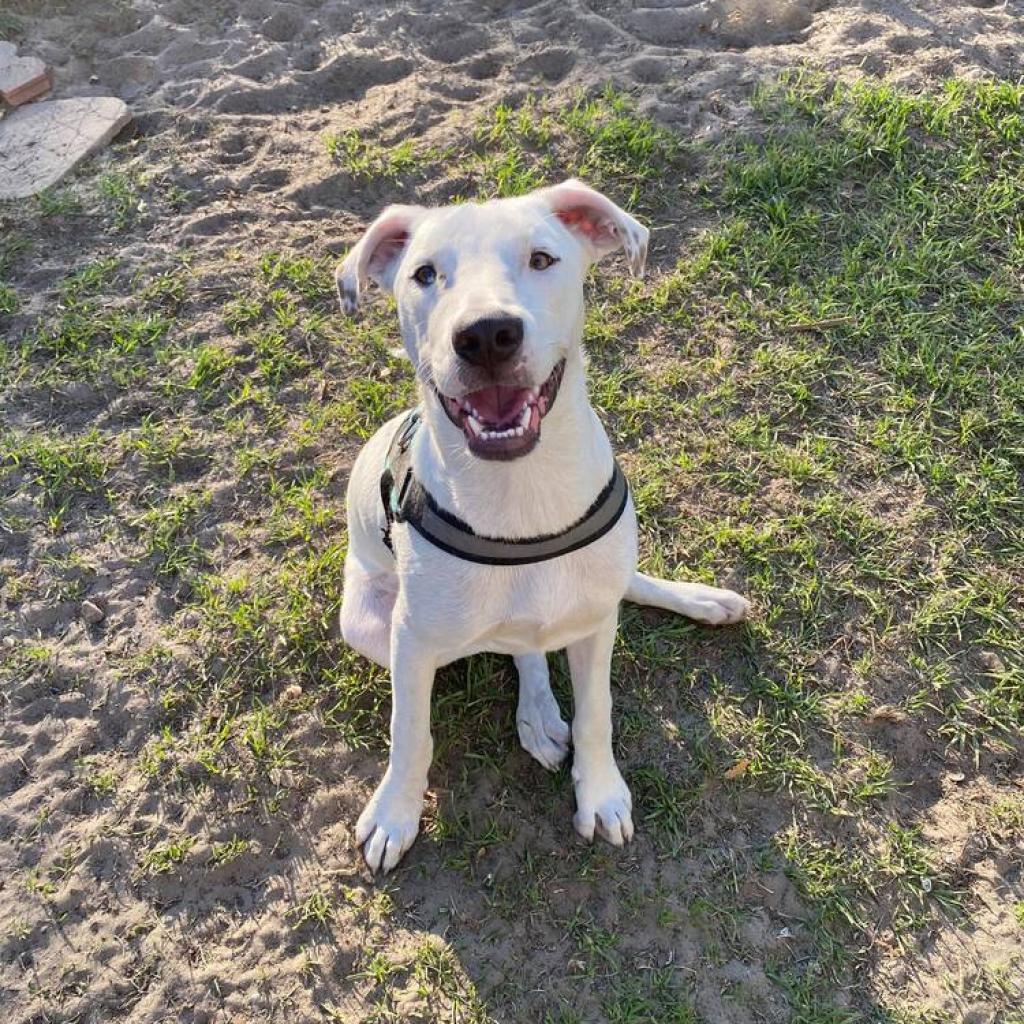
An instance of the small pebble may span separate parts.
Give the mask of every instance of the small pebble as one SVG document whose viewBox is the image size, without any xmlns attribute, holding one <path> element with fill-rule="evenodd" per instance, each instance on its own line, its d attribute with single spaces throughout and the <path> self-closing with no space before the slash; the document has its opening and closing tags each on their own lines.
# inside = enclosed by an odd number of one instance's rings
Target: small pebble
<svg viewBox="0 0 1024 1024">
<path fill-rule="evenodd" d="M 84 620 L 91 624 L 97 624 L 105 618 L 105 611 L 92 601 L 87 600 L 82 603 L 81 610 L 81 615 Z"/>
</svg>

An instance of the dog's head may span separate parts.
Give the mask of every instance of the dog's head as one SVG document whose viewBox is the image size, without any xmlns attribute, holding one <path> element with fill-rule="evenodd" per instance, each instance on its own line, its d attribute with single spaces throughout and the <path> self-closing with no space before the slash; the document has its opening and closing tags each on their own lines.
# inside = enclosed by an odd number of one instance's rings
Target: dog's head
<svg viewBox="0 0 1024 1024">
<path fill-rule="evenodd" d="M 518 198 L 443 207 L 390 206 L 378 217 L 337 269 L 336 281 L 343 308 L 352 313 L 369 279 L 396 297 L 404 345 L 421 381 L 431 390 L 474 454 L 487 459 L 512 459 L 529 453 L 539 441 L 542 420 L 555 401 L 567 358 L 579 344 L 583 322 L 583 283 L 587 266 L 604 255 L 623 248 L 634 277 L 643 274 L 649 231 L 603 195 L 574 179 Z"/>
</svg>

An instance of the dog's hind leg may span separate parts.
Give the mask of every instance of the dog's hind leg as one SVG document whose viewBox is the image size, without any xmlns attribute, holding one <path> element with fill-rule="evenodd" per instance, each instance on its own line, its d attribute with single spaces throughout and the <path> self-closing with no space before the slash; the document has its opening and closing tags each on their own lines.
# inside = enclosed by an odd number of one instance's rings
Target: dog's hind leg
<svg viewBox="0 0 1024 1024">
<path fill-rule="evenodd" d="M 341 633 L 346 643 L 365 657 L 386 668 L 390 667 L 390 655 L 392 614 L 397 594 L 394 574 L 372 574 L 350 558 L 346 560 L 343 597 L 340 619 Z"/>
<path fill-rule="evenodd" d="M 732 591 L 692 582 L 678 582 L 656 578 L 636 572 L 624 598 L 633 603 L 661 608 L 682 615 L 700 622 L 714 625 L 735 623 L 744 620 L 749 613 L 750 607 L 746 599 Z"/>
<path fill-rule="evenodd" d="M 516 656 L 514 660 L 519 679 L 519 697 L 516 717 L 519 737 L 523 748 L 546 768 L 555 771 L 567 754 L 570 732 L 568 725 L 563 721 L 557 702 L 551 690 L 547 660 L 543 653 Z"/>
</svg>

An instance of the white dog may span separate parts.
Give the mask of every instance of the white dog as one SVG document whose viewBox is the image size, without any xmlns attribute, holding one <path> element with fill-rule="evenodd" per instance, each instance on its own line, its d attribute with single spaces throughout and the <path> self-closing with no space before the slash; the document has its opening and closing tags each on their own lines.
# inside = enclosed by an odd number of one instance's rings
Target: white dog
<svg viewBox="0 0 1024 1024">
<path fill-rule="evenodd" d="M 702 585 L 653 579 L 636 571 L 637 537 L 634 511 L 603 426 L 588 401 L 582 343 L 585 274 L 592 261 L 622 248 L 635 277 L 643 273 L 649 231 L 607 198 L 575 179 L 519 198 L 444 207 L 391 206 L 382 213 L 342 263 L 335 277 L 343 307 L 351 313 L 369 279 L 396 297 L 404 347 L 416 368 L 421 400 L 418 419 L 395 418 L 375 433 L 355 462 L 348 490 L 349 553 L 346 561 L 341 626 L 346 643 L 392 672 L 391 756 L 383 779 L 358 820 L 355 835 L 370 869 L 392 870 L 417 835 L 432 754 L 429 699 L 438 667 L 484 650 L 513 656 L 519 679 L 517 722 L 521 744 L 543 765 L 553 770 L 567 754 L 570 734 L 550 688 L 545 652 L 566 647 L 574 697 L 572 774 L 576 800 L 575 829 L 589 840 L 596 830 L 616 846 L 632 838 L 631 796 L 613 757 L 610 666 L 620 601 L 624 598 L 716 624 L 741 621 L 749 607 L 739 594 Z"/>
</svg>

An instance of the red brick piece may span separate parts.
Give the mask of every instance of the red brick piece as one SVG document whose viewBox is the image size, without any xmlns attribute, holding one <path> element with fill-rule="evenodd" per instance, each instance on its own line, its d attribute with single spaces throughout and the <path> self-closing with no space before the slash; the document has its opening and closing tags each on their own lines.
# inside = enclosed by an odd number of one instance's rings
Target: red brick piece
<svg viewBox="0 0 1024 1024">
<path fill-rule="evenodd" d="M 52 79 L 50 71 L 37 57 L 15 57 L 0 66 L 0 96 L 7 105 L 14 107 L 27 103 L 47 93 L 52 88 Z"/>
</svg>

